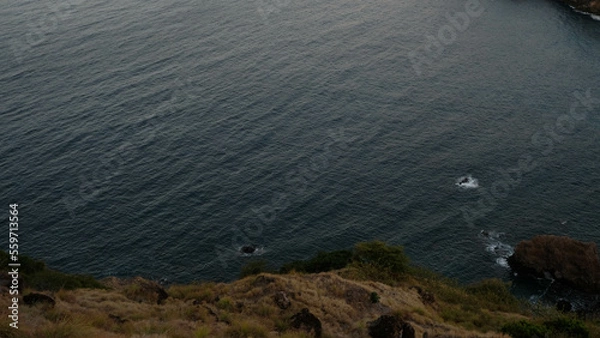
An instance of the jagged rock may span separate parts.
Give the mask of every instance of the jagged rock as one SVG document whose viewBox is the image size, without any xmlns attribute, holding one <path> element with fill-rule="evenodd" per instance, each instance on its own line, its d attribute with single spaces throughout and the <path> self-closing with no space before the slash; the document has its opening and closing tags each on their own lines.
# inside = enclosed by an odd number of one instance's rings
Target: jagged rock
<svg viewBox="0 0 600 338">
<path fill-rule="evenodd" d="M 277 306 L 281 309 L 286 309 L 290 307 L 291 306 L 291 302 L 287 296 L 286 292 L 280 291 L 275 294 L 274 299 L 275 302 Z"/>
<path fill-rule="evenodd" d="M 300 312 L 296 314 L 291 317 L 291 327 L 302 330 L 310 334 L 314 334 L 314 337 L 320 338 L 322 334 L 322 326 L 321 321 L 306 308 L 303 308 Z"/>
<path fill-rule="evenodd" d="M 600 292 L 600 261 L 596 244 L 592 242 L 582 242 L 563 236 L 541 235 L 529 240 L 522 241 L 516 246 L 514 254 L 508 258 L 508 262 L 513 270 L 519 273 L 532 274 L 537 277 L 550 276 L 559 281 L 586 292 L 595 293 Z"/>
<path fill-rule="evenodd" d="M 562 299 L 558 301 L 556 305 L 556 309 L 561 312 L 566 313 L 570 312 L 572 310 L 572 306 L 571 303 L 563 299 Z"/>
<path fill-rule="evenodd" d="M 55 305 L 55 300 L 51 297 L 47 295 L 39 293 L 31 293 L 23 297 L 23 299 L 24 303 L 30 306 L 32 306 L 38 304 L 42 304 L 49 305 L 52 307 L 56 306 Z"/>
<path fill-rule="evenodd" d="M 375 338 L 398 338 L 402 337 L 403 324 L 405 324 L 403 320 L 395 316 L 389 315 L 383 315 L 374 321 L 368 323 L 368 329 L 370 337 Z M 413 338 L 414 336 L 414 329 L 413 331 Z"/>
<path fill-rule="evenodd" d="M 596 14 L 600 14 L 600 0 L 563 0 L 565 3 L 575 8 L 580 11 Z"/>
</svg>

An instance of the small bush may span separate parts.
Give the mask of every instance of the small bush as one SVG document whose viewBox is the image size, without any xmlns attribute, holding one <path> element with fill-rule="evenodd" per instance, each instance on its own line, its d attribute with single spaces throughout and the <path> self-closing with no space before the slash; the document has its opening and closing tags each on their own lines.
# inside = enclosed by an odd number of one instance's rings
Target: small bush
<svg viewBox="0 0 600 338">
<path fill-rule="evenodd" d="M 266 261 L 262 260 L 257 260 L 259 261 L 251 261 L 242 267 L 240 275 L 240 278 L 242 278 L 253 275 L 257 275 L 261 273 L 268 272 L 267 265 Z"/>
<path fill-rule="evenodd" d="M 517 322 L 510 323 L 505 325 L 501 328 L 501 332 L 509 335 L 514 338 L 531 338 L 536 337 L 543 338 L 548 332 L 547 328 L 543 326 L 531 323 L 522 319 L 521 321 Z"/>
<path fill-rule="evenodd" d="M 107 288 L 99 282 L 95 280 L 92 276 L 75 274 L 67 274 L 47 268 L 44 262 L 36 260 L 24 255 L 19 255 L 20 272 L 26 287 L 38 290 L 57 291 L 61 289 L 71 290 L 81 288 L 97 288 L 104 289 Z M 0 251 L 0 266 L 7 266 L 9 258 L 8 252 Z"/>
<path fill-rule="evenodd" d="M 354 249 L 351 266 L 356 269 L 358 278 L 363 279 L 368 279 L 389 284 L 393 284 L 401 280 L 405 275 L 408 270 L 409 265 L 409 261 L 401 246 L 391 246 L 379 241 L 358 243 Z"/>
<path fill-rule="evenodd" d="M 569 337 L 578 338 L 588 338 L 590 335 L 588 330 L 583 322 L 579 320 L 570 318 L 560 318 L 544 322 L 544 326 L 545 326 L 551 331 L 555 334 L 564 334 Z"/>
<path fill-rule="evenodd" d="M 371 302 L 374 303 L 378 303 L 380 299 L 380 296 L 375 292 L 371 292 L 370 297 Z"/>
<path fill-rule="evenodd" d="M 280 268 L 280 273 L 288 273 L 292 271 L 307 273 L 315 273 L 324 272 L 341 269 L 347 266 L 352 261 L 352 251 L 348 250 L 338 250 L 340 251 L 326 252 L 320 252 L 314 257 L 305 261 L 296 261 L 285 264 Z"/>
<path fill-rule="evenodd" d="M 512 295 L 509 288 L 510 284 L 497 279 L 487 279 L 465 287 L 466 292 L 477 297 L 478 303 L 485 304 L 487 308 L 497 310 L 510 312 L 513 311 L 518 311 L 520 303 L 518 299 Z"/>
</svg>

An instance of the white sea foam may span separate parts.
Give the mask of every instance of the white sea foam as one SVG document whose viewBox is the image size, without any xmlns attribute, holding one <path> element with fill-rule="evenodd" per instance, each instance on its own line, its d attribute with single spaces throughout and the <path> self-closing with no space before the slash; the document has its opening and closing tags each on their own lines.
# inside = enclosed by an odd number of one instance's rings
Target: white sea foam
<svg viewBox="0 0 600 338">
<path fill-rule="evenodd" d="M 470 175 L 466 175 L 468 176 L 463 176 L 458 178 L 456 181 L 456 185 L 464 189 L 471 189 L 478 188 L 479 186 L 478 180 Z"/>
<path fill-rule="evenodd" d="M 507 259 L 514 253 L 514 248 L 511 246 L 500 241 L 500 240 L 505 234 L 501 232 L 482 230 L 479 235 L 480 238 L 482 238 L 486 246 L 486 251 L 490 253 L 496 257 L 495 262 L 499 265 L 505 268 L 509 267 Z"/>
<path fill-rule="evenodd" d="M 600 15 L 597 15 L 591 14 L 592 19 L 597 20 L 595 21 L 600 21 Z"/>
</svg>

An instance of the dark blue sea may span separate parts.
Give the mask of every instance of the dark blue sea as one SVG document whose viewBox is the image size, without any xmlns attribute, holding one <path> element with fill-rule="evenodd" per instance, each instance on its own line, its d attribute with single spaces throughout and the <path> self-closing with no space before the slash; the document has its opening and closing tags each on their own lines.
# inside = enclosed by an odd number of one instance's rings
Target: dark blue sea
<svg viewBox="0 0 600 338">
<path fill-rule="evenodd" d="M 323 251 L 350 248 L 357 242 L 378 239 L 403 246 L 413 262 L 466 282 L 488 277 L 509 278 L 504 259 L 518 242 L 539 234 L 557 234 L 600 244 L 600 22 L 557 1 L 463 0 L 343 0 L 225 0 L 129 0 L 121 1 L 61 0 L 57 1 L 5 0 L 0 10 L 0 197 L 7 211 L 9 203 L 19 203 L 19 252 L 45 261 L 51 268 L 98 277 L 135 275 L 178 282 L 236 279 L 242 265 L 253 259 L 264 259 L 273 267 Z M 238 254 L 243 245 L 256 245 L 255 258 Z M 8 250 L 7 232 L 0 243 Z"/>
</svg>

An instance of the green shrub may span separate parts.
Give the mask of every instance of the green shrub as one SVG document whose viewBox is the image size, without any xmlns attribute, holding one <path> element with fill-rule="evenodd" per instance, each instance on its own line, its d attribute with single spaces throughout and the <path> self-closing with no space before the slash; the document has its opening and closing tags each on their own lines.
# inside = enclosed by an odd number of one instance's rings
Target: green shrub
<svg viewBox="0 0 600 338">
<path fill-rule="evenodd" d="M 368 279 L 389 284 L 393 284 L 402 279 L 408 271 L 409 267 L 409 261 L 401 246 L 392 246 L 380 241 L 358 243 L 354 248 L 351 266 L 356 269 L 358 278 L 363 279 Z"/>
<path fill-rule="evenodd" d="M 324 272 L 341 269 L 347 266 L 352 261 L 352 251 L 348 250 L 337 250 L 339 251 L 327 252 L 320 252 L 314 257 L 305 261 L 302 260 L 284 264 L 280 269 L 280 273 L 288 273 L 293 270 L 298 272 L 309 273 L 315 273 Z"/>
<path fill-rule="evenodd" d="M 498 279 L 486 279 L 467 286 L 466 285 L 465 290 L 468 294 L 475 295 L 479 302 L 483 304 L 489 309 L 511 312 L 512 311 L 518 311 L 521 303 L 510 291 L 510 283 L 506 283 Z"/>
<path fill-rule="evenodd" d="M 269 272 L 266 261 L 262 260 L 254 260 L 256 261 L 251 261 L 242 267 L 240 275 L 240 279 L 248 276 L 260 274 L 260 273 Z"/>
<path fill-rule="evenodd" d="M 548 332 L 547 328 L 543 326 L 531 323 L 525 320 L 520 320 L 522 321 L 510 323 L 505 325 L 501 328 L 501 332 L 509 335 L 514 338 L 532 338 L 536 337 L 543 338 Z"/>
<path fill-rule="evenodd" d="M 587 338 L 591 335 L 583 322 L 579 320 L 570 318 L 559 318 L 544 322 L 544 326 L 545 326 L 551 331 L 555 334 L 564 334 L 569 337 L 578 338 Z"/>
<path fill-rule="evenodd" d="M 44 262 L 30 258 L 24 255 L 19 255 L 19 262 L 21 265 L 19 272 L 24 282 L 24 286 L 32 289 L 39 290 L 57 291 L 61 289 L 66 289 L 70 290 L 80 288 L 107 288 L 89 275 L 67 274 L 47 268 Z M 0 266 L 7 266 L 9 258 L 9 254 L 0 250 Z"/>
<path fill-rule="evenodd" d="M 374 303 L 378 303 L 380 300 L 380 296 L 375 292 L 371 292 L 370 297 L 371 302 Z"/>
</svg>

